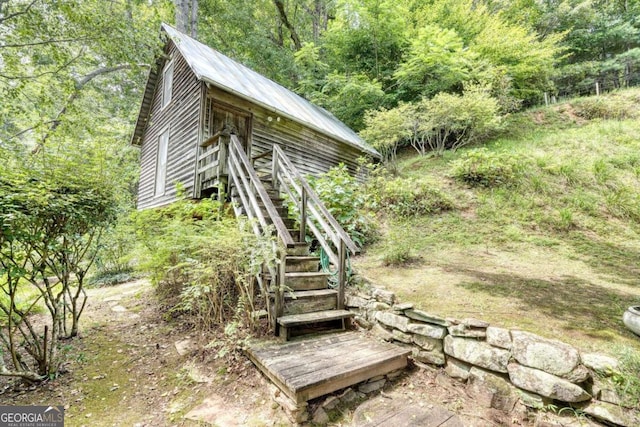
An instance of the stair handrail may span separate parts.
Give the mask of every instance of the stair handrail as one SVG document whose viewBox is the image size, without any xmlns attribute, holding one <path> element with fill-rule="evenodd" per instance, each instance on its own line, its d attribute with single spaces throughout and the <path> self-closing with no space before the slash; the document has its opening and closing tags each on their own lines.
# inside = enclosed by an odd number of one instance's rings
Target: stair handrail
<svg viewBox="0 0 640 427">
<path fill-rule="evenodd" d="M 246 154 L 243 149 L 239 139 L 235 134 L 231 134 L 229 148 L 229 174 L 236 188 L 246 214 L 251 219 L 256 219 L 261 227 L 253 230 L 258 234 L 263 235 L 269 224 L 265 216 L 259 206 L 260 201 L 264 206 L 268 217 L 274 226 L 279 239 L 285 247 L 294 247 L 294 241 L 271 199 L 268 194 Z M 254 227 L 258 225 L 254 222 Z"/>
<path fill-rule="evenodd" d="M 278 239 L 287 248 L 294 247 L 295 243 L 287 228 L 243 149 L 239 139 L 235 134 L 231 134 L 229 139 L 228 160 L 228 175 L 238 194 L 244 212 L 249 219 L 254 232 L 258 236 L 264 236 L 269 225 L 258 203 L 258 198 L 264 206 L 268 217 L 275 228 Z M 267 265 L 271 280 L 271 287 L 274 292 L 274 312 L 271 311 L 267 288 L 260 273 L 256 277 L 261 289 L 265 292 L 267 311 L 272 327 L 277 331 L 277 324 L 276 319 L 282 315 L 284 303 L 285 274 L 286 270 L 285 263 L 286 251 L 279 251 L 277 246 L 274 242 L 274 249 L 278 254 L 279 262 L 277 266 Z M 241 213 L 239 208 L 234 208 L 237 216 Z"/>
<path fill-rule="evenodd" d="M 300 216 L 299 220 L 300 226 L 300 240 L 303 241 L 308 227 L 320 244 L 331 261 L 338 269 L 337 273 L 338 279 L 338 309 L 343 308 L 344 300 L 344 287 L 346 283 L 347 257 L 347 251 L 356 254 L 359 250 L 355 243 L 329 211 L 314 190 L 278 145 L 274 144 L 272 162 L 272 178 L 274 188 L 278 188 L 280 184 L 289 197 L 298 204 Z M 336 254 L 327 240 L 327 236 L 338 253 Z M 314 219 L 318 226 L 312 221 L 308 221 L 308 216 Z"/>
</svg>

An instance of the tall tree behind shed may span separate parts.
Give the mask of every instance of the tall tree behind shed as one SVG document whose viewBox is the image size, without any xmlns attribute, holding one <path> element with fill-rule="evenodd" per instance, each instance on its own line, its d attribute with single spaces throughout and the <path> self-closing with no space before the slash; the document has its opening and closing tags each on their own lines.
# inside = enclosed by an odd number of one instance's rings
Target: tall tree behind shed
<svg viewBox="0 0 640 427">
<path fill-rule="evenodd" d="M 176 26 L 179 31 L 186 33 L 195 38 L 197 37 L 198 2 L 198 0 L 173 0 L 174 2 L 175 10 Z"/>
</svg>

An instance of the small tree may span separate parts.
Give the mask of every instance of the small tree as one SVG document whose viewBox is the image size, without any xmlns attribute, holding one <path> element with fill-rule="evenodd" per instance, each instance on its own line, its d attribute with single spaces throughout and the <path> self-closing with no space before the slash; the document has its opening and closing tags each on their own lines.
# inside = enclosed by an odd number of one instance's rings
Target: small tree
<svg viewBox="0 0 640 427">
<path fill-rule="evenodd" d="M 442 155 L 445 149 L 449 148 L 455 150 L 462 146 L 481 141 L 494 131 L 498 129 L 500 124 L 499 107 L 497 100 L 491 97 L 487 89 L 477 86 L 468 86 L 462 95 L 440 93 L 430 100 L 423 100 L 415 110 L 419 124 L 417 135 L 414 136 L 415 144 L 421 148 L 419 152 L 423 153 L 426 145 L 437 155 Z"/>
<path fill-rule="evenodd" d="M 409 107 L 401 104 L 401 106 L 390 110 L 385 109 L 368 112 L 365 117 L 365 127 L 359 134 L 377 150 L 381 153 L 383 160 L 387 163 L 395 163 L 398 146 L 411 135 L 408 127 L 408 123 L 405 116 Z"/>
<path fill-rule="evenodd" d="M 79 174 L 62 176 L 32 164 L 21 166 L 14 161 L 0 180 L 0 275 L 0 351 L 8 356 L 10 368 L 0 357 L 0 375 L 18 377 L 35 382 L 56 374 L 61 361 L 57 353 L 58 339 L 74 337 L 78 334 L 78 323 L 86 302 L 86 295 L 83 287 L 85 277 L 95 258 L 97 244 L 103 229 L 114 217 L 115 198 L 108 186 Z M 35 326 L 30 317 L 44 305 L 48 318 L 43 326 Z"/>
</svg>

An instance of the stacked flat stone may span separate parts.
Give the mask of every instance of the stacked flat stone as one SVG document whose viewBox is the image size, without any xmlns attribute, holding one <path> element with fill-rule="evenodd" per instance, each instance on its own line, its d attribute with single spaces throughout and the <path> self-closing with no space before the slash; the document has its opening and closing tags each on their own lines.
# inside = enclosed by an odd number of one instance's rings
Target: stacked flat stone
<svg viewBox="0 0 640 427">
<path fill-rule="evenodd" d="M 582 354 L 574 347 L 562 342 L 545 338 L 528 332 L 491 326 L 488 322 L 472 318 L 460 319 L 446 319 L 415 308 L 409 303 L 398 303 L 394 293 L 381 289 L 374 289 L 366 293 L 346 295 L 346 307 L 356 312 L 355 322 L 384 340 L 411 347 L 414 361 L 444 367 L 449 376 L 467 382 L 469 392 L 489 406 L 506 411 L 512 410 L 516 402 L 539 410 L 552 403 L 569 405 L 597 419 L 625 427 L 640 425 L 640 415 L 633 409 L 624 407 L 607 375 L 613 375 L 617 368 L 617 361 L 607 356 L 592 354 Z"/>
</svg>

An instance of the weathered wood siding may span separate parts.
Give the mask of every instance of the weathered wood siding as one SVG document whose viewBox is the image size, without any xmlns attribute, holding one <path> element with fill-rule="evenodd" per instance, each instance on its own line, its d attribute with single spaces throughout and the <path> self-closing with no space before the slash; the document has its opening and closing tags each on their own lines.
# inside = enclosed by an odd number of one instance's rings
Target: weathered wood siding
<svg viewBox="0 0 640 427">
<path fill-rule="evenodd" d="M 317 175 L 326 172 L 332 167 L 340 163 L 346 164 L 351 173 L 355 174 L 357 170 L 357 159 L 364 154 L 355 148 L 283 117 L 278 122 L 278 115 L 259 106 L 215 88 L 209 88 L 209 95 L 215 100 L 229 104 L 253 114 L 251 155 L 256 156 L 266 151 L 272 151 L 273 144 L 278 144 L 299 170 L 304 174 Z M 259 167 L 271 159 L 259 160 L 255 166 Z"/>
<path fill-rule="evenodd" d="M 158 70 L 157 83 L 155 87 L 149 120 L 141 142 L 140 167 L 140 176 L 137 205 L 138 209 L 142 209 L 164 205 L 176 200 L 176 184 L 181 183 L 187 195 L 192 195 L 194 188 L 196 147 L 200 137 L 202 101 L 205 88 L 203 83 L 199 81 L 177 49 L 174 43 L 170 41 L 166 52 L 174 62 L 172 96 L 170 103 L 163 109 L 161 109 L 163 80 L 162 69 Z M 159 135 L 168 127 L 170 128 L 167 159 L 166 188 L 164 195 L 154 196 Z"/>
</svg>

